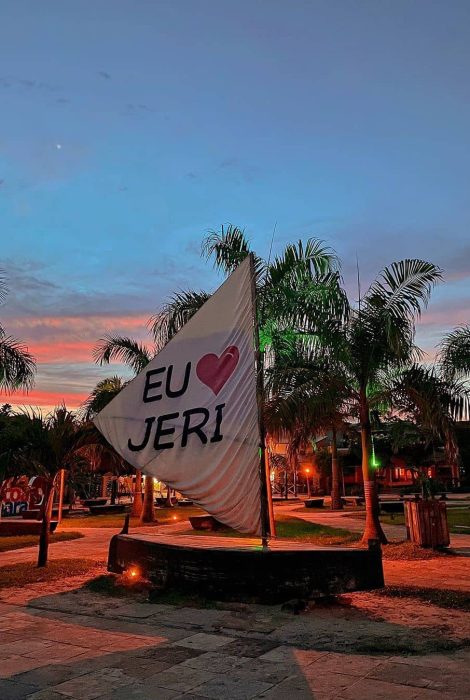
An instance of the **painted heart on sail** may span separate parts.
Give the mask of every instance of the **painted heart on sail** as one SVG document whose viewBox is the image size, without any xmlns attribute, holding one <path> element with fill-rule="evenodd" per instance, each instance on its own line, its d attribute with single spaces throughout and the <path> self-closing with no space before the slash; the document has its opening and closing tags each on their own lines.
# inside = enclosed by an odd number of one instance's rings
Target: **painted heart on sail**
<svg viewBox="0 0 470 700">
<path fill-rule="evenodd" d="M 237 366 L 239 359 L 239 352 L 237 346 L 228 346 L 220 356 L 212 353 L 207 354 L 200 358 L 197 364 L 196 373 L 201 382 L 207 386 L 217 395 L 233 373 Z"/>
</svg>

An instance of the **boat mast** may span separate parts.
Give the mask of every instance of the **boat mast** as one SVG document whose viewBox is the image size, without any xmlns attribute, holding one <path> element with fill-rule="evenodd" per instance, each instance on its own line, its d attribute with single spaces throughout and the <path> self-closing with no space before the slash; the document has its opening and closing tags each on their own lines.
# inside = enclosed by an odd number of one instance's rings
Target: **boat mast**
<svg viewBox="0 0 470 700">
<path fill-rule="evenodd" d="M 259 329 L 257 309 L 256 278 L 256 274 L 254 254 L 250 252 L 250 265 L 252 292 L 252 299 L 256 370 L 256 380 L 258 415 L 259 441 L 259 455 L 260 461 L 259 465 L 261 486 L 260 491 L 261 526 L 263 548 L 268 546 L 268 536 L 275 536 L 275 525 L 268 463 L 266 457 L 266 437 L 264 421 L 264 372 L 263 353 L 260 347 Z"/>
</svg>

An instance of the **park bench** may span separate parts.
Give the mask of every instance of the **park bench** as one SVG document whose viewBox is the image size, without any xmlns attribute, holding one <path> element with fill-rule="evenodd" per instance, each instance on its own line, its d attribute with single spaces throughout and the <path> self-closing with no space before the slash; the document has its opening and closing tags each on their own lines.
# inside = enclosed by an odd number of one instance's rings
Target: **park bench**
<svg viewBox="0 0 470 700">
<path fill-rule="evenodd" d="M 107 504 L 103 505 L 92 505 L 88 507 L 92 515 L 115 514 L 124 513 L 128 507 L 126 504 Z"/>
<path fill-rule="evenodd" d="M 92 498 L 83 500 L 83 505 L 88 508 L 88 507 L 93 506 L 101 506 L 106 505 L 107 501 L 107 498 L 102 497 L 104 498 Z"/>
<path fill-rule="evenodd" d="M 342 496 L 341 499 L 345 505 L 350 505 L 359 506 L 364 504 L 364 498 L 361 496 Z"/>
<path fill-rule="evenodd" d="M 305 500 L 305 507 L 308 508 L 323 508 L 324 504 L 324 499 L 322 498 L 311 498 Z"/>
</svg>

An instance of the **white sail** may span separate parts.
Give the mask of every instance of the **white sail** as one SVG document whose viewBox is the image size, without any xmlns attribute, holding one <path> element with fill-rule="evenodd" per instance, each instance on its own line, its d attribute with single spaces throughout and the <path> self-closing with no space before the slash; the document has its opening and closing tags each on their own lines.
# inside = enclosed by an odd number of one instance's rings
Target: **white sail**
<svg viewBox="0 0 470 700">
<path fill-rule="evenodd" d="M 94 422 L 112 446 L 130 463 L 147 474 L 156 477 L 195 502 L 221 522 L 241 532 L 260 535 L 259 435 L 255 369 L 252 284 L 250 260 L 248 256 L 218 290 L 136 378 L 128 385 L 99 413 Z"/>
</svg>

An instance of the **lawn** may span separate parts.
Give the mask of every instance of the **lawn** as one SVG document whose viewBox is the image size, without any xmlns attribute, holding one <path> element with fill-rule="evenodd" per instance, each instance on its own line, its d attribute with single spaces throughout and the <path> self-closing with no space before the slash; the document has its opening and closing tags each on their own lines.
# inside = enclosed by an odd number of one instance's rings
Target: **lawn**
<svg viewBox="0 0 470 700">
<path fill-rule="evenodd" d="M 456 526 L 464 526 L 470 528 L 470 507 L 466 506 L 464 507 L 455 507 L 447 508 L 447 514 L 450 533 L 465 533 L 466 530 Z M 396 514 L 393 518 L 391 514 L 384 514 L 380 516 L 380 521 L 386 524 L 404 525 L 404 514 Z"/>
<path fill-rule="evenodd" d="M 360 535 L 344 529 L 336 528 L 309 522 L 299 518 L 278 514 L 276 516 L 276 536 L 280 539 L 288 539 L 300 541 L 306 544 L 329 546 L 338 545 L 338 546 L 351 544 L 360 540 Z M 225 528 L 216 532 L 187 530 L 184 534 L 219 536 L 224 537 L 254 537 L 251 535 L 244 535 L 229 528 Z"/>
<path fill-rule="evenodd" d="M 68 528 L 72 529 L 79 528 L 111 528 L 118 529 L 122 528 L 125 518 L 125 514 L 113 514 L 93 515 L 88 515 L 78 516 L 72 515 L 63 519 L 61 525 L 62 529 Z M 190 507 L 191 506 L 180 507 L 177 506 L 169 508 L 156 508 L 155 513 L 156 521 L 153 523 L 144 523 L 145 528 L 149 526 L 175 523 L 188 520 L 190 516 L 197 515 L 205 515 L 204 511 L 196 506 Z M 139 519 L 140 518 L 130 517 L 130 528 L 134 528 L 142 526 Z"/>
<path fill-rule="evenodd" d="M 24 563 L 20 563 L 0 568 L 0 589 L 4 588 L 19 587 L 34 583 L 51 582 L 56 582 L 74 576 L 84 575 L 90 573 L 97 572 L 103 568 L 95 561 L 84 559 L 58 559 L 56 560 L 51 560 L 46 567 L 38 568 L 30 562 Z"/>
<path fill-rule="evenodd" d="M 39 538 L 38 535 L 15 535 L 11 536 L 0 536 L 0 552 L 26 548 L 27 547 L 38 545 Z M 84 537 L 81 533 L 72 531 L 64 532 L 53 533 L 50 537 L 50 543 L 73 540 Z"/>
</svg>

